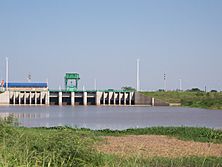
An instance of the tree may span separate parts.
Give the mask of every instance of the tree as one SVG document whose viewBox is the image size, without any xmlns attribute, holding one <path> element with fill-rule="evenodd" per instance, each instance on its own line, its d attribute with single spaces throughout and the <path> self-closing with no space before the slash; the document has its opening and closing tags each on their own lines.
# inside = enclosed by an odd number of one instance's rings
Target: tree
<svg viewBox="0 0 222 167">
<path fill-rule="evenodd" d="M 198 88 L 193 88 L 190 90 L 186 90 L 189 92 L 204 92 Z"/>
<path fill-rule="evenodd" d="M 128 86 L 125 86 L 121 88 L 122 90 L 129 91 L 136 91 L 136 89 L 132 87 Z"/>
</svg>

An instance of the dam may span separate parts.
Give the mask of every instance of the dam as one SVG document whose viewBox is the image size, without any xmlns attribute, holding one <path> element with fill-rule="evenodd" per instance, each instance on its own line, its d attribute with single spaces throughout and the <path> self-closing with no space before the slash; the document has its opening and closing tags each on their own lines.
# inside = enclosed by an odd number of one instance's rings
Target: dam
<svg viewBox="0 0 222 167">
<path fill-rule="evenodd" d="M 61 105 L 59 106 L 65 105 L 69 105 L 73 106 L 78 105 L 111 105 L 115 106 L 117 105 L 130 106 L 134 105 L 157 106 L 164 106 L 168 105 L 168 104 L 155 99 L 152 97 L 148 97 L 139 92 L 123 90 L 116 90 L 112 89 L 102 90 L 78 90 L 78 82 L 80 79 L 79 74 L 75 73 L 66 73 L 64 78 L 65 84 L 65 90 L 53 90 L 49 89 L 47 83 L 2 83 L 0 94 L 0 104 L 11 105 Z"/>
<path fill-rule="evenodd" d="M 80 105 L 140 105 L 155 106 L 166 105 L 162 103 L 162 104 L 153 98 L 147 97 L 137 92 L 133 92 L 117 90 L 90 91 L 77 91 L 73 92 L 63 91 L 38 91 L 32 90 L 30 91 L 19 90 L 15 91 L 7 91 L 0 93 L 0 104 L 4 104 L 17 105 L 73 105 L 71 106 Z"/>
</svg>

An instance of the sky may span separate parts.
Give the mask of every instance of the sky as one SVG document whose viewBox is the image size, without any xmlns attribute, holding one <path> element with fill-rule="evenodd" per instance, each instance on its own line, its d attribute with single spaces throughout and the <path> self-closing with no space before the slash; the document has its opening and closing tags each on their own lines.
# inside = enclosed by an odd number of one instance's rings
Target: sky
<svg viewBox="0 0 222 167">
<path fill-rule="evenodd" d="M 164 85 L 163 77 L 166 72 L 167 84 L 167 90 L 174 90 L 179 88 L 179 80 L 182 79 L 182 87 L 184 90 L 196 87 L 204 89 L 206 85 L 207 90 L 216 89 L 222 91 L 222 0 L 216 0 L 112 0 L 108 1 L 100 0 L 64 0 L 40 0 L 36 1 L 24 0 L 0 0 L 0 79 L 5 79 L 5 57 L 9 57 L 9 81 L 14 82 L 26 82 L 28 74 L 31 74 L 33 82 L 44 82 L 48 81 L 50 89 L 57 89 L 64 86 L 64 76 L 66 72 L 78 72 L 81 78 L 80 83 L 80 88 L 85 87 L 85 89 L 94 89 L 94 82 L 96 79 L 97 89 L 119 89 L 124 86 L 136 87 L 136 60 L 140 58 L 140 86 L 142 90 L 155 90 L 162 89 Z"/>
</svg>

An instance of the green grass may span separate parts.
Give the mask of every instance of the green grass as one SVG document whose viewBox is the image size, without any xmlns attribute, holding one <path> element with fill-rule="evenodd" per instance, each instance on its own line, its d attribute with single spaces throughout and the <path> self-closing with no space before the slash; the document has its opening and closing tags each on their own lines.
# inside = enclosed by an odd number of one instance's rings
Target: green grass
<svg viewBox="0 0 222 167">
<path fill-rule="evenodd" d="M 111 135 L 115 136 L 124 135 L 140 135 L 151 134 L 172 136 L 184 140 L 191 140 L 203 142 L 222 143 L 222 131 L 204 128 L 173 127 L 166 128 L 162 127 L 137 129 L 130 129 L 123 131 L 100 130 L 94 131 L 87 129 L 79 129 L 66 127 L 44 128 L 33 128 L 17 127 L 12 118 L 10 117 L 4 120 L 0 120 L 0 166 L 5 167 L 23 166 L 27 167 L 36 166 L 58 167 L 63 166 L 135 166 L 161 166 L 165 167 L 172 166 L 222 166 L 222 157 L 194 157 L 168 158 L 158 157 L 154 158 L 130 157 L 120 157 L 112 155 L 98 153 L 93 146 L 96 142 L 101 140 L 100 136 Z"/>
<path fill-rule="evenodd" d="M 150 127 L 152 128 L 147 128 L 129 129 L 120 131 L 116 130 L 103 130 L 95 131 L 93 132 L 97 135 L 104 136 L 114 136 L 133 135 L 164 135 L 172 137 L 175 137 L 182 140 L 190 140 L 202 142 L 218 143 L 222 143 L 222 131 L 220 130 L 216 130 L 205 128 L 184 127 Z"/>
<path fill-rule="evenodd" d="M 209 93 L 201 92 L 183 92 L 173 91 L 170 91 L 166 92 L 143 92 L 144 95 L 150 96 L 168 103 L 181 103 L 182 106 L 186 106 L 199 108 L 218 109 L 222 109 L 222 93 L 220 92 L 211 92 L 213 93 L 207 92 Z"/>
<path fill-rule="evenodd" d="M 0 166 L 59 166 L 96 166 L 100 165 L 102 160 L 102 156 L 94 150 L 93 151 L 92 145 L 95 141 L 94 137 L 86 132 L 76 132 L 71 129 L 67 128 L 49 129 L 37 129 L 21 128 L 10 125 L 7 123 L 0 123 Z"/>
</svg>

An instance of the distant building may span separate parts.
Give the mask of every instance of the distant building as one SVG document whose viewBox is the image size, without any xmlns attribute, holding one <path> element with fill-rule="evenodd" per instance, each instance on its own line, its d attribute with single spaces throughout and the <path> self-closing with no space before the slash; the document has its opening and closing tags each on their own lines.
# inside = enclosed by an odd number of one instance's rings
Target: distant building
<svg viewBox="0 0 222 167">
<path fill-rule="evenodd" d="M 14 83 L 10 82 L 9 84 L 8 82 L 8 90 L 11 91 L 48 91 L 48 84 L 46 83 Z M 6 84 L 5 82 L 3 87 L 6 88 Z"/>
</svg>

